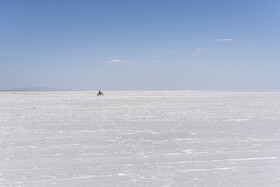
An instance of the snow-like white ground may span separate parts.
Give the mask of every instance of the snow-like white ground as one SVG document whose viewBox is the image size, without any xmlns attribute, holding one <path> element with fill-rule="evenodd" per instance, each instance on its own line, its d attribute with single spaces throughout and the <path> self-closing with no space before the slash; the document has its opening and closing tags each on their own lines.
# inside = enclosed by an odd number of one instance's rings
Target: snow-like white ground
<svg viewBox="0 0 280 187">
<path fill-rule="evenodd" d="M 280 93 L 274 92 L 261 93 L 245 92 L 165 91 L 151 92 L 106 92 L 104 97 L 97 97 L 95 92 L 60 92 L 0 93 L 0 187 L 42 187 L 49 186 L 53 187 L 136 186 L 280 186 Z"/>
</svg>

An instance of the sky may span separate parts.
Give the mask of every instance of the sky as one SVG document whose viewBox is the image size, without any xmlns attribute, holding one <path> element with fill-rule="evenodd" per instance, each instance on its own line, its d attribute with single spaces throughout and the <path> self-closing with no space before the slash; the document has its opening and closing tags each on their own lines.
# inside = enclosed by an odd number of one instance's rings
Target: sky
<svg viewBox="0 0 280 187">
<path fill-rule="evenodd" d="M 100 90 L 199 90 L 280 91 L 280 0 L 274 0 L 108 0 L 0 0 L 0 90 L 6 90 L 18 88 L 43 87 L 61 90 L 85 91 Z"/>
</svg>

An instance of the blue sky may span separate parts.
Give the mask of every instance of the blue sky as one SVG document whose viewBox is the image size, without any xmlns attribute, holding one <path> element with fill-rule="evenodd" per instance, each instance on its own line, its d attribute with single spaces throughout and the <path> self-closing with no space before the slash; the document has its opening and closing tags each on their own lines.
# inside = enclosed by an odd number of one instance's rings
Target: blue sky
<svg viewBox="0 0 280 187">
<path fill-rule="evenodd" d="M 63 90 L 184 90 L 190 89 L 209 90 L 280 90 L 280 20 L 280 1 L 276 0 L 97 0 L 0 0 L 0 90 L 30 87 L 48 87 Z"/>
</svg>

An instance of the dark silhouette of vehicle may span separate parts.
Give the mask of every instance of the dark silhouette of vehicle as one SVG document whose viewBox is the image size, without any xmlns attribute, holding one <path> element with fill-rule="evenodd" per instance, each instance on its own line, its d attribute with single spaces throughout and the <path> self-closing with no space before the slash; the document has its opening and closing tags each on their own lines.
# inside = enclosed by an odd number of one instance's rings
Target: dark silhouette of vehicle
<svg viewBox="0 0 280 187">
<path fill-rule="evenodd" d="M 97 96 L 104 96 L 104 93 L 99 90 L 99 93 L 98 91 Z"/>
</svg>

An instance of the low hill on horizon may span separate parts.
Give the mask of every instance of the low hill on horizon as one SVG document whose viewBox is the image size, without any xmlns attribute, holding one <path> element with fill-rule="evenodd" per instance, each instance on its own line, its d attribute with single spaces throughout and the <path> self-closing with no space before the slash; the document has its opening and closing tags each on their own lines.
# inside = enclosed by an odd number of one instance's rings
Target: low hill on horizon
<svg viewBox="0 0 280 187">
<path fill-rule="evenodd" d="M 0 90 L 2 92 L 24 92 L 39 91 L 62 91 L 60 90 L 55 88 L 43 87 L 28 87 L 26 88 L 16 88 L 10 89 Z"/>
</svg>

